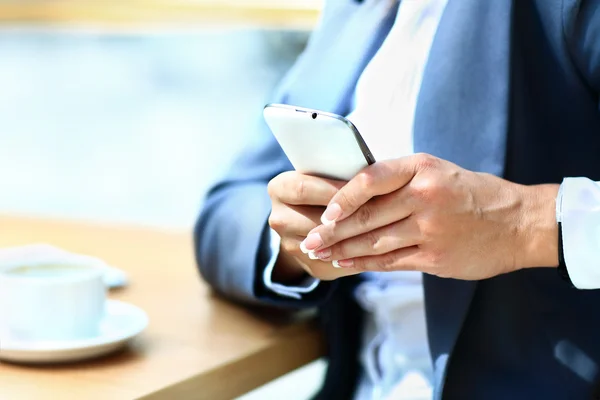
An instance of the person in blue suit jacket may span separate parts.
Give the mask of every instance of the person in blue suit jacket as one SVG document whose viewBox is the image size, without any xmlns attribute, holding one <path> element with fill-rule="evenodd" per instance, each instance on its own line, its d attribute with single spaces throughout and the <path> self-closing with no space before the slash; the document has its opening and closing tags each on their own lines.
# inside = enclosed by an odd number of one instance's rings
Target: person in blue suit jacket
<svg viewBox="0 0 600 400">
<path fill-rule="evenodd" d="M 600 54 L 600 0 L 364 0 L 333 0 L 326 2 L 321 19 L 303 54 L 284 80 L 272 101 L 320 109 L 355 118 L 370 147 L 378 148 L 384 156 L 349 182 L 336 182 L 296 173 L 268 130 L 255 131 L 252 143 L 237 159 L 229 173 L 210 190 L 195 228 L 196 253 L 201 274 L 216 290 L 237 301 L 292 309 L 317 307 L 328 344 L 328 372 L 319 399 L 381 398 L 389 394 L 395 366 L 381 360 L 368 393 L 360 390 L 366 363 L 359 359 L 367 316 L 355 293 L 366 281 L 390 299 L 391 274 L 422 273 L 435 399 L 600 399 L 600 290 L 600 247 Z"/>
</svg>

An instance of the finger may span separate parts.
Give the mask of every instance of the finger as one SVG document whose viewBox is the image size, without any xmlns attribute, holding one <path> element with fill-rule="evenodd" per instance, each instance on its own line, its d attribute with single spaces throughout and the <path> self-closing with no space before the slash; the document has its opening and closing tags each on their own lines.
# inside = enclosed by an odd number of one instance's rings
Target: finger
<svg viewBox="0 0 600 400">
<path fill-rule="evenodd" d="M 390 193 L 406 185 L 415 176 L 417 167 L 416 156 L 410 156 L 392 160 L 375 163 L 364 169 L 360 172 L 335 194 L 329 203 L 321 219 L 322 223 L 326 224 L 336 221 L 340 221 L 351 215 L 359 208 L 372 198 L 378 196 Z"/>
<path fill-rule="evenodd" d="M 370 200 L 349 217 L 341 221 L 324 225 L 319 225 L 309 233 L 305 244 L 309 250 L 317 250 L 323 248 L 329 247 L 344 240 L 371 232 L 388 225 L 393 224 L 410 216 L 414 211 L 414 202 L 408 190 L 403 188 L 394 193 L 374 198 Z"/>
<path fill-rule="evenodd" d="M 304 239 L 310 231 L 320 224 L 320 216 L 323 211 L 323 207 L 303 206 L 294 206 L 277 203 L 274 207 L 269 218 L 268 222 L 271 228 L 277 232 L 281 236 L 293 236 L 300 240 Z"/>
<path fill-rule="evenodd" d="M 385 254 L 354 258 L 345 260 L 333 261 L 333 265 L 337 268 L 350 269 L 360 272 L 365 272 L 369 271 L 376 272 L 407 271 L 417 271 L 422 264 L 421 252 L 418 246 L 412 246 L 393 251 Z"/>
<path fill-rule="evenodd" d="M 305 256 L 300 250 L 300 241 L 296 237 L 292 236 L 282 237 L 280 243 L 280 250 L 288 254 L 298 258 L 305 262 L 304 257 Z"/>
<path fill-rule="evenodd" d="M 315 262 L 319 264 L 326 264 L 315 257 L 310 257 L 301 250 L 301 241 L 297 238 L 293 236 L 288 236 L 286 237 L 282 237 L 280 243 L 280 247 L 281 251 L 294 257 L 306 272 L 312 275 L 311 267 L 310 267 L 309 263 L 314 266 Z"/>
<path fill-rule="evenodd" d="M 271 180 L 268 186 L 268 191 L 271 198 L 276 199 L 281 202 L 293 205 L 303 205 L 326 206 L 335 194 L 344 184 L 344 182 L 301 174 L 294 171 L 290 171 L 281 174 Z"/>
<path fill-rule="evenodd" d="M 332 246 L 315 252 L 316 257 L 322 260 L 328 261 L 333 260 L 341 260 L 389 253 L 399 249 L 419 245 L 422 241 L 422 236 L 417 222 L 413 219 L 409 218 L 357 236 L 348 239 L 340 242 Z"/>
<path fill-rule="evenodd" d="M 302 253 L 299 249 L 300 241 L 292 238 L 281 239 L 281 248 L 282 252 L 286 253 L 296 261 L 305 271 L 308 274 L 323 281 L 331 281 L 343 277 L 357 274 L 361 272 L 351 269 L 337 269 L 333 268 L 331 263 L 318 260 L 311 260 L 307 255 Z"/>
</svg>

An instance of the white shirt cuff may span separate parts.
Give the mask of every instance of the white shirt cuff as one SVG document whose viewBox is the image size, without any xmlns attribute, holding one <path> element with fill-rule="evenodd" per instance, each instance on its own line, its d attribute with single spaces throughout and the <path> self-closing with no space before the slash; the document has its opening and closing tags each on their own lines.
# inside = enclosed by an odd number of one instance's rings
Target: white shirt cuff
<svg viewBox="0 0 600 400">
<path fill-rule="evenodd" d="M 288 286 L 278 283 L 272 281 L 272 274 L 279 254 L 281 238 L 274 230 L 270 229 L 270 246 L 271 256 L 267 265 L 263 273 L 263 281 L 266 287 L 279 295 L 296 299 L 301 299 L 303 294 L 310 293 L 317 287 L 321 280 L 311 277 L 305 278 L 299 285 L 293 286 Z"/>
<path fill-rule="evenodd" d="M 586 178 L 565 178 L 562 184 L 557 201 L 557 220 L 562 223 L 563 251 L 565 262 L 569 276 L 574 286 L 579 289 L 600 289 L 600 184 Z"/>
</svg>

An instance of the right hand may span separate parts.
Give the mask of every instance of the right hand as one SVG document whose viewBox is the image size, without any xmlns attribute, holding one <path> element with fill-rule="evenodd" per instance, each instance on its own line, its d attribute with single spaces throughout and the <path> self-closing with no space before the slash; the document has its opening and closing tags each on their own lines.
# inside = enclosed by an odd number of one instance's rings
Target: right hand
<svg viewBox="0 0 600 400">
<path fill-rule="evenodd" d="M 318 260 L 312 260 L 300 250 L 300 244 L 311 230 L 321 224 L 320 218 L 330 200 L 339 189 L 346 183 L 307 175 L 292 171 L 288 171 L 277 176 L 269 182 L 268 191 L 272 204 L 272 209 L 269 219 L 269 226 L 278 233 L 281 238 L 280 252 L 274 272 L 274 280 L 281 282 L 292 281 L 301 277 L 305 272 L 316 278 L 323 280 L 332 280 L 344 276 L 352 275 L 357 272 L 347 269 L 335 269 L 331 263 Z"/>
</svg>

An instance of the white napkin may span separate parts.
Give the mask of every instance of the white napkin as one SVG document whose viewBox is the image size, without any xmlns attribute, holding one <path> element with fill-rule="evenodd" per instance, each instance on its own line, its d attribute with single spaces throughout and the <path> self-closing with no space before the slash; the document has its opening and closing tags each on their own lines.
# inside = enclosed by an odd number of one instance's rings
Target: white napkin
<svg viewBox="0 0 600 400">
<path fill-rule="evenodd" d="M 4 269 L 25 264 L 32 265 L 43 263 L 62 263 L 94 266 L 105 270 L 104 280 L 107 287 L 112 288 L 124 287 L 128 284 L 128 279 L 124 271 L 108 265 L 102 260 L 91 256 L 73 253 L 47 244 L 32 244 L 23 246 L 6 248 L 0 248 L 0 271 Z"/>
</svg>

